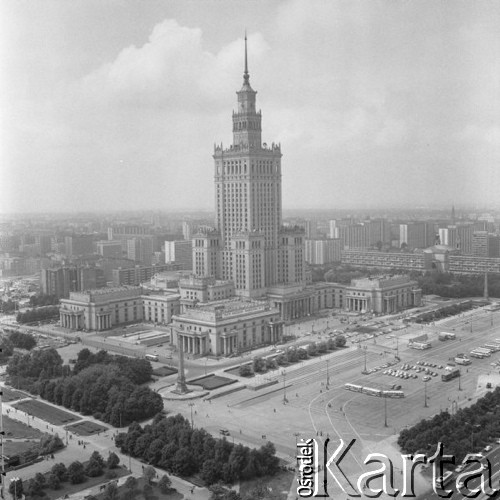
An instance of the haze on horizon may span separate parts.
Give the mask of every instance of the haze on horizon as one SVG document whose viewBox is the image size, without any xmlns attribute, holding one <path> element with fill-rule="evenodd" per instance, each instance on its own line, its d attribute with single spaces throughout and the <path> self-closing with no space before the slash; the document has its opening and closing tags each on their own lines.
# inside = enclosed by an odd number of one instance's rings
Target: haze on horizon
<svg viewBox="0 0 500 500">
<path fill-rule="evenodd" d="M 43 2 L 4 0 L 1 5 L 1 114 L 0 212 L 30 212 L 157 209 L 213 209 L 213 143 L 231 144 L 231 116 L 242 81 L 244 29 L 248 31 L 250 81 L 263 115 L 263 141 L 282 143 L 283 208 L 358 208 L 404 206 L 498 205 L 500 150 L 500 3 L 493 0 L 477 2 L 308 0 L 274 1 L 153 1 L 103 2 L 99 0 L 48 0 Z"/>
</svg>

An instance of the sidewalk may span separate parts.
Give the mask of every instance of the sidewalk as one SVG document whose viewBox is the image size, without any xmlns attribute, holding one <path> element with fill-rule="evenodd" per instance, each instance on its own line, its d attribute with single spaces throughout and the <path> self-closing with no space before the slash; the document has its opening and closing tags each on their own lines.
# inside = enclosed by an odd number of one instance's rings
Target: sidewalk
<svg viewBox="0 0 500 500">
<path fill-rule="evenodd" d="M 67 433 L 67 445 L 63 450 L 56 452 L 54 459 L 46 460 L 18 470 L 6 472 L 5 484 L 9 484 L 10 479 L 16 477 L 25 481 L 34 477 L 36 473 L 47 473 L 55 463 L 63 462 L 67 465 L 76 460 L 86 462 L 94 451 L 98 451 L 106 459 L 108 452 L 115 452 L 120 459 L 120 463 L 130 467 L 132 475 L 138 477 L 142 475 L 143 463 L 122 453 L 115 447 L 113 437 L 115 432 L 126 432 L 126 428 L 116 430 L 112 428 L 98 435 L 82 436 L 69 432 L 62 426 L 53 425 L 36 417 L 31 417 L 24 412 L 15 408 L 9 403 L 2 403 L 2 413 L 6 416 L 9 409 L 8 417 L 14 419 L 29 425 L 45 433 L 58 434 L 65 442 Z M 205 488 L 196 487 L 192 494 L 193 484 L 189 482 L 170 474 L 163 470 L 155 468 L 159 477 L 167 473 L 172 482 L 172 487 L 187 498 L 194 500 L 209 500 L 210 492 Z M 73 494 L 69 497 L 75 500 L 82 499 L 87 495 L 99 493 L 100 484 L 98 486 Z M 102 425 L 102 422 L 90 417 L 81 417 L 81 420 L 88 420 Z M 77 441 L 85 439 L 85 448 L 79 445 Z M 128 476 L 119 479 L 119 484 L 125 481 Z M 47 402 L 43 401 L 47 405 L 58 407 Z M 79 413 L 71 412 L 79 416 Z"/>
</svg>

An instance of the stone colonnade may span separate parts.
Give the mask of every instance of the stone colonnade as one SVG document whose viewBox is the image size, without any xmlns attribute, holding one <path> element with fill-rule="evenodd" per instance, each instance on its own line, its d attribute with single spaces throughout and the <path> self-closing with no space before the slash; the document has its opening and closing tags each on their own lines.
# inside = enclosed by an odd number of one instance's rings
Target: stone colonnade
<svg viewBox="0 0 500 500">
<path fill-rule="evenodd" d="M 84 321 L 83 312 L 71 311 L 60 311 L 60 322 L 62 327 L 65 328 L 75 330 L 79 330 L 84 328 Z"/>
<path fill-rule="evenodd" d="M 349 311 L 357 311 L 355 312 L 368 311 L 369 309 L 369 302 L 368 298 L 357 298 L 347 297 L 346 300 L 346 309 Z"/>
<path fill-rule="evenodd" d="M 297 298 L 289 300 L 282 302 L 278 302 L 275 304 L 278 308 L 280 312 L 280 315 L 283 320 L 288 320 L 301 318 L 313 313 L 314 312 L 313 303 L 313 297 L 307 297 L 305 298 Z"/>
<path fill-rule="evenodd" d="M 184 353 L 188 354 L 199 355 L 204 355 L 207 351 L 207 337 L 202 337 L 192 336 L 184 334 L 178 333 L 178 342 L 182 344 L 182 349 Z"/>
</svg>

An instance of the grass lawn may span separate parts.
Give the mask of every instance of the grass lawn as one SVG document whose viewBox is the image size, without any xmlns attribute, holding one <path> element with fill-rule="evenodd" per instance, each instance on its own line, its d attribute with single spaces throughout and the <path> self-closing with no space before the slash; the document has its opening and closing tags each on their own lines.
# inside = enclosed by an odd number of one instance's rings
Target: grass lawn
<svg viewBox="0 0 500 500">
<path fill-rule="evenodd" d="M 72 432 L 81 436 L 87 436 L 97 434 L 108 430 L 108 428 L 102 425 L 89 421 L 82 421 L 77 423 L 67 426 L 67 430 Z"/>
<path fill-rule="evenodd" d="M 174 374 L 178 372 L 178 370 L 174 368 L 163 366 L 153 370 L 153 375 L 161 377 L 165 377 Z"/>
<path fill-rule="evenodd" d="M 252 367 L 252 363 L 243 363 L 243 364 L 230 369 L 224 371 L 230 374 L 239 376 L 240 366 L 242 366 L 246 365 Z M 255 374 L 253 374 L 249 376 L 253 376 Z"/>
<path fill-rule="evenodd" d="M 35 399 L 18 403 L 12 406 L 18 409 L 36 417 L 37 417 L 54 425 L 61 425 L 76 421 L 81 419 L 81 417 L 51 406 Z"/>
<path fill-rule="evenodd" d="M 228 385 L 236 382 L 236 380 L 225 377 L 214 375 L 210 375 L 208 376 L 188 381 L 186 382 L 189 384 L 202 386 L 206 390 L 211 390 Z"/>
<path fill-rule="evenodd" d="M 4 438 L 4 442 L 10 438 L 19 439 L 38 439 L 44 434 L 37 429 L 30 427 L 26 424 L 22 422 L 13 419 L 3 414 L 3 426 L 6 438 Z"/>
<path fill-rule="evenodd" d="M 33 397 L 27 394 L 7 387 L 3 387 L 2 390 L 2 398 L 3 402 L 9 402 L 14 401 L 28 397 Z"/>
<path fill-rule="evenodd" d="M 245 481 L 240 484 L 240 494 L 242 498 L 247 498 L 252 490 L 257 487 L 261 487 L 262 486 L 268 489 L 269 493 L 273 495 L 272 498 L 278 498 L 281 500 L 286 500 L 294 478 L 294 472 L 288 471 L 281 471 L 274 476 L 266 476 L 253 479 L 249 481 Z"/>
<path fill-rule="evenodd" d="M 35 449 L 39 449 L 39 439 L 32 441 L 16 441 L 4 440 L 3 445 L 4 451 L 4 455 L 8 457 L 13 457 L 17 455 L 22 455 L 25 453 Z"/>
</svg>

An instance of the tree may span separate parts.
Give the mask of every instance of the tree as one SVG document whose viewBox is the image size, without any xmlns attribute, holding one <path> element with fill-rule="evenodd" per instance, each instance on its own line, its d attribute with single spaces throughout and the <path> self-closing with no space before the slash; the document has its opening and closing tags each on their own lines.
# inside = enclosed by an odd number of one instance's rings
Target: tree
<svg viewBox="0 0 500 500">
<path fill-rule="evenodd" d="M 68 468 L 68 478 L 72 484 L 79 484 L 85 481 L 85 469 L 82 463 L 78 461 L 73 461 Z"/>
<path fill-rule="evenodd" d="M 145 480 L 149 485 L 156 476 L 156 470 L 151 466 L 146 466 L 143 472 L 143 476 Z"/>
<path fill-rule="evenodd" d="M 118 488 L 117 483 L 113 482 L 111 483 L 110 483 L 106 486 L 103 498 L 103 500 L 116 500 L 118 497 Z"/>
<path fill-rule="evenodd" d="M 145 483 L 143 487 L 143 493 L 146 500 L 149 500 L 151 497 L 153 493 L 153 489 L 151 485 L 149 483 Z"/>
<path fill-rule="evenodd" d="M 259 373 L 264 371 L 265 369 L 265 362 L 263 358 L 261 357 L 255 357 L 253 360 L 253 370 L 255 373 Z"/>
<path fill-rule="evenodd" d="M 322 341 L 323 342 L 319 342 L 317 346 L 317 349 L 319 353 L 323 353 L 327 351 L 327 346 L 326 342 Z"/>
<path fill-rule="evenodd" d="M 303 360 L 307 359 L 308 355 L 308 351 L 306 349 L 300 348 L 295 351 L 297 359 L 298 360 Z"/>
<path fill-rule="evenodd" d="M 314 343 L 310 343 L 307 347 L 307 353 L 309 356 L 313 356 L 317 354 L 317 348 L 315 344 Z"/>
<path fill-rule="evenodd" d="M 9 493 L 10 493 L 17 496 L 17 498 L 21 498 L 24 493 L 24 488 L 22 479 L 18 478 L 14 478 L 10 480 L 9 489 Z"/>
<path fill-rule="evenodd" d="M 125 488 L 129 489 L 130 490 L 134 490 L 137 486 L 137 480 L 135 477 L 131 476 L 129 476 L 125 482 L 124 484 Z"/>
<path fill-rule="evenodd" d="M 271 358 L 266 358 L 265 361 L 265 366 L 266 370 L 273 370 L 277 368 L 277 363 L 275 359 Z"/>
<path fill-rule="evenodd" d="M 113 469 L 117 467 L 119 465 L 120 461 L 120 460 L 116 453 L 112 452 L 110 452 L 107 461 L 107 466 L 109 469 Z"/>
<path fill-rule="evenodd" d="M 166 494 L 170 492 L 172 483 L 170 479 L 167 475 L 163 475 L 160 479 L 158 485 L 160 492 Z"/>
<path fill-rule="evenodd" d="M 44 475 L 39 472 L 35 474 L 34 480 L 39 490 L 42 490 L 46 485 L 46 479 Z"/>
<path fill-rule="evenodd" d="M 91 456 L 87 465 L 86 470 L 86 474 L 90 477 L 96 477 L 102 474 L 104 469 L 105 465 L 104 461 L 101 455 L 96 451 L 94 451 Z"/>
<path fill-rule="evenodd" d="M 284 354 L 279 354 L 275 359 L 276 363 L 280 366 L 282 366 L 286 364 L 287 362 L 287 360 Z"/>
<path fill-rule="evenodd" d="M 335 339 L 336 348 L 337 347 L 342 347 L 346 345 L 346 340 L 345 336 L 342 335 L 338 335 Z"/>
<path fill-rule="evenodd" d="M 48 487 L 54 490 L 58 490 L 60 488 L 61 482 L 59 478 L 55 473 L 52 472 L 48 475 L 47 482 Z"/>
<path fill-rule="evenodd" d="M 66 467 L 64 463 L 57 463 L 52 467 L 51 472 L 58 477 L 59 481 L 62 482 L 66 481 L 68 478 L 68 472 Z"/>
<path fill-rule="evenodd" d="M 239 369 L 239 375 L 244 377 L 248 377 L 252 375 L 253 374 L 252 369 L 249 365 L 241 365 Z"/>
</svg>

